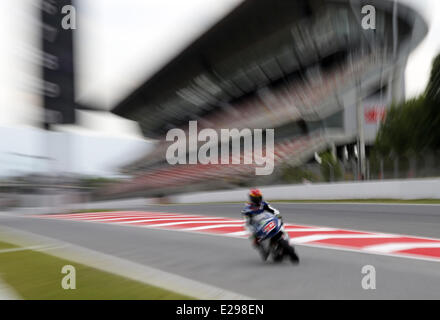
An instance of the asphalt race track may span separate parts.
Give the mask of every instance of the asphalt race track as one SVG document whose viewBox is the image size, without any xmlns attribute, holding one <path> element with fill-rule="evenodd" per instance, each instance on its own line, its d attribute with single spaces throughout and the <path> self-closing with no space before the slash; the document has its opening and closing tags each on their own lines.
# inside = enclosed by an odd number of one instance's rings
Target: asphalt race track
<svg viewBox="0 0 440 320">
<path fill-rule="evenodd" d="M 0 215 L 0 225 L 11 227 L 57 239 L 156 268 L 258 299 L 440 299 L 440 260 L 426 260 L 341 250 L 337 248 L 325 248 L 296 245 L 297 251 L 301 259 L 300 265 L 292 265 L 288 260 L 278 265 L 271 262 L 263 263 L 246 239 L 176 231 L 125 226 L 109 223 L 102 223 L 5 215 Z M 440 206 L 430 205 L 324 204 L 302 204 L 272 203 L 282 214 L 286 223 L 415 236 L 440 239 Z M 137 210 L 141 211 L 174 213 L 235 218 L 240 218 L 241 204 L 206 204 L 202 205 L 176 205 L 146 206 Z M 365 265 L 375 266 L 376 274 L 376 290 L 364 290 L 361 283 L 364 274 L 360 272 Z"/>
</svg>

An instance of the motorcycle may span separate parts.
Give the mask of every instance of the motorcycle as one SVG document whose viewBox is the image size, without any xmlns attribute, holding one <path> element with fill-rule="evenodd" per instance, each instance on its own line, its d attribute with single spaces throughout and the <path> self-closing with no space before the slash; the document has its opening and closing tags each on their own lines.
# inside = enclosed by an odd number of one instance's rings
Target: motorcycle
<svg viewBox="0 0 440 320">
<path fill-rule="evenodd" d="M 274 262 L 281 262 L 285 256 L 289 257 L 292 263 L 299 263 L 299 258 L 295 251 L 294 247 L 289 242 L 289 237 L 287 233 L 284 229 L 284 224 L 281 218 L 279 218 L 269 213 L 261 213 L 253 218 L 253 225 L 255 229 L 255 233 L 256 239 L 260 245 L 260 248 L 263 261 L 266 261 L 270 254 Z"/>
</svg>

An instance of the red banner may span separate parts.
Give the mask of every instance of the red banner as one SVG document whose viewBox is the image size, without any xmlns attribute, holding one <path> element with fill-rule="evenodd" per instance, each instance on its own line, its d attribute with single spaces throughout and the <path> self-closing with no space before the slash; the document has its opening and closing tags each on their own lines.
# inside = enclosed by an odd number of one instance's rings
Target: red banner
<svg viewBox="0 0 440 320">
<path fill-rule="evenodd" d="M 385 120 L 386 116 L 386 110 L 385 106 L 369 106 L 371 107 L 366 107 L 364 113 L 366 123 L 373 123 L 382 122 Z"/>
</svg>

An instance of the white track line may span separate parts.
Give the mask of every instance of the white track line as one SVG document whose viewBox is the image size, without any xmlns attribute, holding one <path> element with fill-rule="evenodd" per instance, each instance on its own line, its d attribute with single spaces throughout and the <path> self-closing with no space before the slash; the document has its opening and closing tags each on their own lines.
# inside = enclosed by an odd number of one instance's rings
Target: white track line
<svg viewBox="0 0 440 320">
<path fill-rule="evenodd" d="M 372 252 L 391 253 L 406 250 L 422 248 L 440 248 L 440 243 L 424 242 L 413 242 L 401 243 L 403 242 L 397 243 L 398 242 L 394 243 L 389 243 L 385 244 L 368 246 L 363 248 L 362 250 Z"/>
<path fill-rule="evenodd" d="M 5 249 L 0 250 L 0 254 L 5 253 L 15 252 L 31 250 L 44 249 L 48 248 L 48 246 L 42 245 L 34 245 L 36 246 L 21 247 Z"/>
<path fill-rule="evenodd" d="M 140 220 L 151 219 L 160 219 L 164 217 L 150 217 L 144 216 L 126 217 L 116 216 L 114 217 L 101 217 L 73 218 L 67 219 L 69 218 L 56 218 L 57 220 L 68 221 L 76 221 L 95 222 L 99 222 L 112 221 L 113 218 L 116 221 L 120 219 L 122 221 L 132 219 Z M 176 216 L 177 217 L 173 217 L 173 219 L 180 219 L 180 218 Z"/>
<path fill-rule="evenodd" d="M 217 224 L 219 225 L 202 226 L 189 228 L 183 229 L 181 230 L 186 231 L 191 231 L 202 230 L 213 229 L 227 227 L 236 227 L 241 225 L 233 224 Z"/>
<path fill-rule="evenodd" d="M 82 221 L 91 221 L 89 222 L 98 221 L 110 221 L 122 219 L 135 219 L 144 218 L 146 217 L 132 216 L 127 216 L 125 217 L 119 216 L 101 217 L 96 216 L 92 217 L 88 217 L 74 218 L 71 220 Z"/>
<path fill-rule="evenodd" d="M 194 221 L 192 222 L 205 221 L 217 221 L 222 218 L 167 218 L 161 219 L 163 218 L 159 218 L 157 219 L 144 219 L 129 221 L 123 221 L 119 223 L 122 224 L 131 224 L 141 222 L 164 221 L 183 220 Z M 223 220 L 223 222 L 228 222 L 227 218 Z"/>
<path fill-rule="evenodd" d="M 305 243 L 322 240 L 333 239 L 349 239 L 376 238 L 398 238 L 397 236 L 391 235 L 369 234 L 333 234 L 335 235 L 329 234 L 316 234 L 314 235 L 298 237 L 291 237 L 291 239 L 294 243 L 299 244 Z"/>
<path fill-rule="evenodd" d="M 0 278 L 0 301 L 3 300 L 21 300 L 21 298 L 16 291 L 7 284 Z"/>
<path fill-rule="evenodd" d="M 249 234 L 249 232 L 247 231 L 237 231 L 239 232 L 235 232 L 223 234 L 226 236 L 235 237 L 239 237 L 248 236 Z"/>
<path fill-rule="evenodd" d="M 181 215 L 151 215 L 145 214 L 143 215 L 139 214 L 135 215 L 129 214 L 131 215 L 104 215 L 106 216 L 98 215 L 92 215 L 77 217 L 60 217 L 57 219 L 72 219 L 79 220 L 98 219 L 123 218 L 131 218 L 129 217 L 138 218 L 144 218 L 155 217 L 159 218 L 170 217 L 177 217 Z"/>
<path fill-rule="evenodd" d="M 166 223 L 150 225 L 146 225 L 146 226 L 151 227 L 160 227 L 178 225 L 189 224 L 198 223 L 202 224 L 211 223 L 224 223 L 228 221 L 221 220 L 217 220 L 215 221 L 192 221 L 176 222 Z M 238 222 L 240 221 L 234 223 L 235 225 L 240 224 L 242 224 L 242 222 Z"/>
<path fill-rule="evenodd" d="M 217 218 L 187 218 L 189 217 L 181 218 L 177 216 L 176 216 L 174 217 L 169 217 L 165 218 L 161 217 L 154 218 L 152 217 L 127 217 L 111 218 L 107 218 L 95 219 L 97 218 L 90 219 L 82 218 L 81 220 L 84 220 L 92 222 L 101 221 L 116 221 L 121 220 L 121 221 L 125 220 L 134 219 L 139 219 L 133 221 L 158 221 L 175 220 L 179 220 L 200 219 L 205 219 L 203 220 L 212 219 L 219 219 Z M 80 220 L 81 219 L 78 219 L 76 220 Z"/>
</svg>

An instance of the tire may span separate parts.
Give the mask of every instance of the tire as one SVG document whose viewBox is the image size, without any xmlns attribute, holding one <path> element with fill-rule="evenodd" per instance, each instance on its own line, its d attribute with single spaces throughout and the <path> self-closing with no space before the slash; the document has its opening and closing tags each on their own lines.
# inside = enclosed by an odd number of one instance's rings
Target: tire
<svg viewBox="0 0 440 320">
<path fill-rule="evenodd" d="M 283 247 L 281 250 L 276 250 L 276 253 L 275 251 L 272 257 L 273 261 L 277 263 L 281 263 L 283 260 L 285 251 Z M 280 251 L 282 252 L 279 252 Z"/>
<path fill-rule="evenodd" d="M 280 239 L 279 241 L 280 245 L 284 248 L 284 252 L 288 255 L 292 263 L 296 264 L 299 263 L 299 258 L 295 251 L 294 247 L 289 244 L 285 239 Z"/>
<path fill-rule="evenodd" d="M 267 261 L 268 255 L 269 257 L 270 252 L 269 250 L 265 250 L 262 246 L 258 246 L 260 247 L 257 247 L 257 249 L 263 262 Z"/>
</svg>

